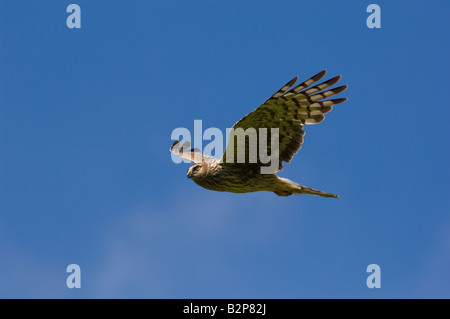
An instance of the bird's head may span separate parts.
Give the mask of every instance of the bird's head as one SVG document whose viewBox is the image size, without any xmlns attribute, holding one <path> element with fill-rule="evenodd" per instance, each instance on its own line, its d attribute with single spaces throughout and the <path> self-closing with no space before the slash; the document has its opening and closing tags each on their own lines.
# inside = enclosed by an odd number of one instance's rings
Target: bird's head
<svg viewBox="0 0 450 319">
<path fill-rule="evenodd" d="M 196 164 L 192 166 L 191 166 L 188 171 L 187 176 L 189 178 L 194 178 L 198 176 L 200 171 L 201 171 L 202 165 L 203 164 Z"/>
</svg>

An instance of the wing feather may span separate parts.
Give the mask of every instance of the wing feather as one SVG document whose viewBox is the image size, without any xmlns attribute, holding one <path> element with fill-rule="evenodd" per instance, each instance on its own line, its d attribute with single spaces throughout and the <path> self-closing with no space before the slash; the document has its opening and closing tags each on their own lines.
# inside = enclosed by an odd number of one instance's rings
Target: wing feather
<svg viewBox="0 0 450 319">
<path fill-rule="evenodd" d="M 256 109 L 244 117 L 233 125 L 233 129 L 241 128 L 245 130 L 249 128 L 255 128 L 257 132 L 259 128 L 279 128 L 279 169 L 282 169 L 282 161 L 289 163 L 293 157 L 301 147 L 305 133 L 303 129 L 303 125 L 315 124 L 321 122 L 325 117 L 323 115 L 332 110 L 333 106 L 344 102 L 348 99 L 343 98 L 323 100 L 340 93 L 346 89 L 347 85 L 329 89 L 341 80 L 341 76 L 339 75 L 314 86 L 313 85 L 325 76 L 327 70 L 324 70 L 291 89 L 299 77 L 296 77 L 290 81 Z M 237 152 L 237 143 L 232 143 L 233 147 L 228 143 L 222 158 L 221 162 L 225 164 L 235 164 L 226 162 L 227 156 L 227 152 L 233 152 L 235 156 Z M 267 148 L 269 155 L 271 151 L 270 138 Z M 245 151 L 247 157 L 249 147 L 246 142 Z M 234 138 L 233 135 L 228 138 Z M 257 165 L 263 165 L 258 162 Z"/>
<path fill-rule="evenodd" d="M 187 141 L 181 145 L 179 144 L 181 144 L 177 139 L 172 145 L 170 148 L 170 151 L 175 154 L 183 158 L 193 162 L 197 164 L 200 163 L 207 161 L 205 162 L 212 162 L 217 161 L 217 159 L 213 157 L 205 155 L 202 154 L 198 148 L 190 149 L 189 148 L 191 144 L 189 141 Z"/>
</svg>

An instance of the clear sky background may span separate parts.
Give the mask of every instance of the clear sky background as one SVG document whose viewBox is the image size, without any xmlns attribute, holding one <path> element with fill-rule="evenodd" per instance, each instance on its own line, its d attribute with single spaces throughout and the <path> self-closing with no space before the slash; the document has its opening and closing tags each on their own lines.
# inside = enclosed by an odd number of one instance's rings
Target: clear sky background
<svg viewBox="0 0 450 319">
<path fill-rule="evenodd" d="M 0 297 L 50 298 L 411 298 L 450 297 L 449 102 L 449 1 L 197 1 L 0 1 Z M 194 119 L 202 119 L 204 128 L 216 127 L 224 130 L 260 104 L 295 75 L 305 79 L 326 68 L 330 77 L 341 74 L 349 89 L 338 97 L 349 97 L 349 101 L 336 107 L 321 124 L 307 127 L 304 146 L 280 175 L 298 183 L 341 195 L 338 200 L 311 196 L 279 197 L 272 193 L 232 194 L 204 190 L 185 177 L 189 164 L 173 164 L 169 151 L 172 130 L 180 126 L 193 130 Z M 73 2 L 81 6 L 81 29 L 66 28 L 66 7 Z M 66 266 L 73 263 L 81 265 L 81 289 L 66 288 Z M 374 263 L 381 266 L 381 289 L 366 288 L 366 267 Z M 368 29 L 366 7 L 372 2 L 381 5 L 381 29 Z"/>
</svg>

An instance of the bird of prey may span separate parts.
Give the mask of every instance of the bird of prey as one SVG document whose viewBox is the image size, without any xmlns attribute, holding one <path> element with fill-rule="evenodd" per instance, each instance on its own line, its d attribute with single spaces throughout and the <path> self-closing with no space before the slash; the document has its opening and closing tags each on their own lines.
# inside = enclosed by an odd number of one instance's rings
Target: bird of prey
<svg viewBox="0 0 450 319">
<path fill-rule="evenodd" d="M 332 107 L 347 100 L 347 98 L 327 99 L 346 90 L 347 85 L 329 89 L 341 79 L 340 75 L 314 86 L 312 86 L 326 75 L 326 69 L 293 88 L 298 79 L 298 75 L 290 81 L 256 109 L 234 124 L 231 130 L 255 128 L 257 132 L 262 128 L 278 128 L 278 150 L 271 150 L 274 143 L 272 139 L 267 144 L 267 151 L 277 152 L 279 162 L 276 169 L 271 173 L 261 174 L 261 168 L 268 165 L 262 163 L 259 159 L 255 162 L 249 162 L 247 156 L 244 162 L 230 161 L 226 154 L 238 152 L 237 143 L 230 143 L 230 139 L 235 138 L 230 135 L 224 154 L 220 160 L 210 156 L 204 155 L 197 149 L 188 149 L 191 143 L 187 142 L 182 145 L 179 141 L 175 141 L 171 147 L 170 151 L 195 163 L 188 171 L 187 177 L 192 179 L 198 185 L 209 190 L 242 193 L 261 191 L 270 191 L 280 196 L 289 196 L 293 194 L 308 194 L 334 198 L 339 197 L 333 194 L 303 186 L 287 179 L 278 177 L 275 172 L 283 169 L 282 162 L 289 162 L 302 146 L 304 133 L 304 125 L 316 124 L 324 120 L 324 114 L 330 111 Z M 245 151 L 249 151 L 252 146 L 250 142 L 245 144 Z M 258 142 L 262 137 L 258 132 L 257 138 Z"/>
</svg>

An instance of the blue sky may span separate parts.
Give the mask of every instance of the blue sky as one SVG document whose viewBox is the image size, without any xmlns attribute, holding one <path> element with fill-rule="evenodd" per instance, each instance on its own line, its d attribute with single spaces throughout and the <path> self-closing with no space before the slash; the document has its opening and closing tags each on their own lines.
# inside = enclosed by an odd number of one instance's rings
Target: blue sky
<svg viewBox="0 0 450 319">
<path fill-rule="evenodd" d="M 368 1 L 263 1 L 75 1 L 81 8 L 81 29 L 66 28 L 66 8 L 72 1 L 0 1 L 0 297 L 43 298 L 450 298 L 449 129 L 450 110 L 446 96 L 449 85 L 448 1 L 375 1 L 381 8 L 381 30 L 366 27 Z M 311 187 L 339 194 L 338 200 L 309 196 L 279 197 L 271 193 L 236 194 L 213 192 L 201 188 L 185 177 L 189 164 L 173 164 L 169 152 L 171 131 L 179 126 L 193 129 L 194 119 L 202 119 L 204 128 L 217 127 L 224 130 L 260 104 L 295 75 L 303 79 L 327 68 L 329 78 L 340 73 L 349 88 L 343 95 L 350 100 L 336 107 L 320 125 L 307 127 L 304 146 L 280 175 Z M 81 266 L 81 289 L 66 288 L 66 266 L 74 263 Z M 366 267 L 374 263 L 381 266 L 381 289 L 366 288 Z"/>
</svg>

